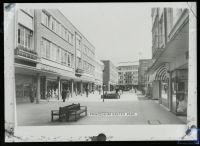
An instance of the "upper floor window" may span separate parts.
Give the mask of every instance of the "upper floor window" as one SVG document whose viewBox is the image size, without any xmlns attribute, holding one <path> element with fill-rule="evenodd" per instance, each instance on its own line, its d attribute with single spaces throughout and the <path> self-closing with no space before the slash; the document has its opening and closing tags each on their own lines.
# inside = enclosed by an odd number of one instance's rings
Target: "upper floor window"
<svg viewBox="0 0 200 146">
<path fill-rule="evenodd" d="M 32 47 L 33 43 L 32 45 L 33 41 L 32 43 L 33 39 L 33 32 L 30 30 L 20 25 L 19 24 L 18 31 L 18 44 L 22 45 L 23 46 L 28 49 L 33 50 L 33 45 Z"/>
<path fill-rule="evenodd" d="M 47 40 L 43 38 L 42 41 L 42 56 L 49 59 L 50 57 L 50 42 Z"/>
<path fill-rule="evenodd" d="M 50 15 L 46 14 L 48 13 L 42 12 L 42 22 L 45 26 L 49 27 L 50 25 Z"/>
</svg>

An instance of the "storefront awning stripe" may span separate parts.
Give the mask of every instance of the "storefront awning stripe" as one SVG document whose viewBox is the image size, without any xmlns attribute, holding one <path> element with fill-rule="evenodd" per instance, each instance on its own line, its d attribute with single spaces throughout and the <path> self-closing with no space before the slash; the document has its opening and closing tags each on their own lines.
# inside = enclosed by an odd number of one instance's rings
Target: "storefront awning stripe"
<svg viewBox="0 0 200 146">
<path fill-rule="evenodd" d="M 166 65 L 164 64 L 162 65 L 157 69 L 155 79 L 156 80 L 166 81 L 168 77 L 167 75 L 167 71 L 168 69 Z"/>
</svg>

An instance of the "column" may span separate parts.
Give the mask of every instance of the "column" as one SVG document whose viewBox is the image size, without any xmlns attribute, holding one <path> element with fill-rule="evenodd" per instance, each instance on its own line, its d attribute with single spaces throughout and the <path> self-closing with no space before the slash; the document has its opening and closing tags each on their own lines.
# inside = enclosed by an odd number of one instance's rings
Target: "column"
<svg viewBox="0 0 200 146">
<path fill-rule="evenodd" d="M 73 89 L 74 84 L 72 79 L 71 82 L 71 97 L 73 97 L 74 87 Z"/>
<path fill-rule="evenodd" d="M 36 74 L 37 84 L 37 92 L 36 99 L 36 103 L 39 104 L 40 98 L 40 74 L 38 73 Z"/>
<path fill-rule="evenodd" d="M 60 82 L 60 93 L 62 93 L 63 88 L 63 84 L 61 80 Z M 61 97 L 58 97 L 58 101 L 60 98 Z"/>
<path fill-rule="evenodd" d="M 169 110 L 172 111 L 172 75 L 171 77 L 172 73 L 170 71 L 169 76 L 169 84 L 168 91 L 169 105 Z"/>
<path fill-rule="evenodd" d="M 46 100 L 47 97 L 46 94 L 47 96 L 47 78 L 45 76 L 45 93 L 44 91 L 45 95 L 44 94 Z"/>
<path fill-rule="evenodd" d="M 58 85 L 58 101 L 60 99 L 61 91 L 60 78 L 61 77 L 57 77 Z"/>
</svg>

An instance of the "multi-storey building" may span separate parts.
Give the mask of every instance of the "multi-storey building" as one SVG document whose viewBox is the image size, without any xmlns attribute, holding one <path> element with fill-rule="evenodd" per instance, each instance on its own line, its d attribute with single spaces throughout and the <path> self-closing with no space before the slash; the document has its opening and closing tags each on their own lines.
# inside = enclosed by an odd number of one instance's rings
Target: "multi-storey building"
<svg viewBox="0 0 200 146">
<path fill-rule="evenodd" d="M 102 61 L 104 64 L 103 80 L 104 88 L 105 91 L 113 91 L 115 88 L 118 82 L 118 75 L 117 70 L 113 63 L 109 60 L 102 60 Z"/>
<path fill-rule="evenodd" d="M 179 8 L 152 8 L 152 36 L 153 40 L 152 41 L 152 58 L 154 61 L 153 65 L 148 69 L 147 73 L 150 74 L 150 81 L 153 83 L 152 96 L 159 99 L 160 103 L 167 107 L 171 111 L 177 114 L 186 115 L 187 108 L 188 88 L 188 69 L 189 33 L 189 13 L 188 9 L 184 8 L 185 9 Z"/>
<path fill-rule="evenodd" d="M 95 61 L 95 89 L 99 91 L 100 90 L 101 91 L 102 90 L 103 82 L 103 77 L 104 63 L 99 60 L 96 58 Z"/>
<path fill-rule="evenodd" d="M 129 88 L 129 89 L 133 88 L 138 87 L 138 62 L 120 62 L 118 65 L 117 70 L 118 68 L 118 83 L 119 87 L 125 89 Z"/>
<path fill-rule="evenodd" d="M 145 86 L 146 81 L 145 74 L 145 73 L 150 66 L 152 61 L 151 59 L 140 59 L 139 61 L 138 76 L 138 84 L 140 89 L 143 89 Z"/>
<path fill-rule="evenodd" d="M 15 54 L 15 69 L 16 93 L 17 101 L 29 100 L 30 92 L 31 90 L 36 91 L 34 96 L 37 102 L 42 99 L 46 99 L 47 97 L 51 99 L 60 99 L 62 90 L 69 88 L 72 97 L 76 92 L 76 96 L 78 93 L 82 94 L 85 88 L 89 88 L 91 90 L 95 80 L 94 76 L 95 64 L 94 62 L 95 50 L 94 46 L 90 43 L 60 11 L 56 9 L 47 9 L 27 10 L 19 9 L 16 15 L 16 30 Z"/>
</svg>

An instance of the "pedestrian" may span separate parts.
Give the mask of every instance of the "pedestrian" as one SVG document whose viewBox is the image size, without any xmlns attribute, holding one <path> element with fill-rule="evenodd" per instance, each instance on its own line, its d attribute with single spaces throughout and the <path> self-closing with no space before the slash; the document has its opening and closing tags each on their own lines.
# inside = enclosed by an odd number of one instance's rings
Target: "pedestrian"
<svg viewBox="0 0 200 146">
<path fill-rule="evenodd" d="M 99 86 L 99 96 L 101 93 L 101 88 Z"/>
<path fill-rule="evenodd" d="M 31 103 L 35 102 L 34 101 L 34 99 L 35 95 L 33 94 L 35 94 L 34 89 L 34 87 L 32 85 L 30 88 L 30 93 L 29 91 L 30 94 L 29 95 Z"/>
<path fill-rule="evenodd" d="M 88 88 L 86 87 L 85 89 L 86 93 L 86 97 L 88 97 Z"/>
<path fill-rule="evenodd" d="M 66 99 L 66 90 L 64 88 L 62 91 L 62 97 L 64 103 Z"/>
<path fill-rule="evenodd" d="M 118 97 L 119 98 L 120 98 L 119 89 L 118 88 L 114 89 L 116 90 L 116 94 Z"/>
<path fill-rule="evenodd" d="M 69 88 L 68 87 L 66 92 L 67 100 L 69 100 L 70 92 Z"/>
<path fill-rule="evenodd" d="M 49 103 L 49 101 L 51 96 L 51 92 L 50 89 L 47 89 L 47 96 L 46 94 L 47 98 L 46 98 Z"/>
</svg>

